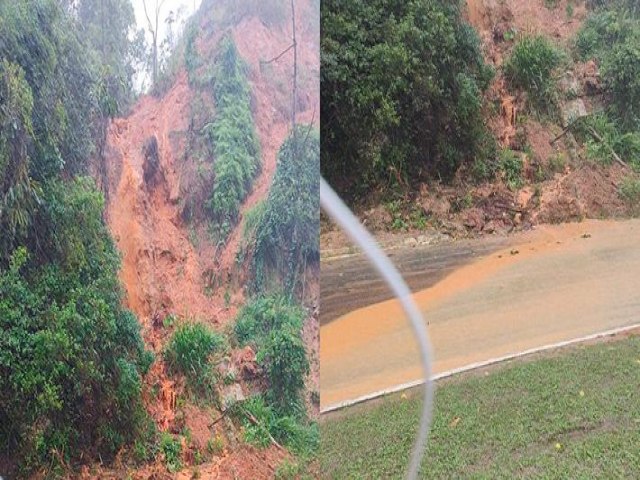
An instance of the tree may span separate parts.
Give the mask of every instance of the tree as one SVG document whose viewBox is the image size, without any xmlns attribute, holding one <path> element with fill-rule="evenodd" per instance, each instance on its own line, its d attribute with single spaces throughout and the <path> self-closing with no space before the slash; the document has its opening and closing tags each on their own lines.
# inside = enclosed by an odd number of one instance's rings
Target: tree
<svg viewBox="0 0 640 480">
<path fill-rule="evenodd" d="M 78 20 L 82 28 L 82 35 L 91 47 L 100 54 L 101 71 L 105 85 L 105 92 L 114 103 L 115 114 L 120 112 L 132 101 L 132 79 L 135 72 L 135 64 L 140 60 L 133 44 L 136 32 L 136 25 L 134 11 L 130 0 L 81 0 L 78 6 Z"/>
<path fill-rule="evenodd" d="M 157 83 L 158 75 L 158 34 L 160 18 L 160 12 L 165 0 L 155 0 L 155 6 L 153 12 L 152 10 L 153 17 L 150 16 L 147 7 L 147 2 L 152 0 L 142 0 L 145 14 L 148 25 L 148 29 L 152 37 L 152 80 L 154 87 Z"/>
<path fill-rule="evenodd" d="M 305 127 L 297 125 L 295 136 L 292 132 L 278 152 L 278 161 L 273 183 L 256 227 L 253 260 L 257 286 L 261 289 L 266 285 L 276 288 L 280 282 L 285 290 L 293 294 L 308 265 L 319 260 L 319 246 L 318 242 L 319 228 L 319 198 L 320 142 L 318 134 L 309 126 Z"/>
<path fill-rule="evenodd" d="M 9 456 L 25 473 L 42 466 L 97 454 L 105 458 L 135 436 L 145 414 L 141 406 L 141 378 L 151 359 L 144 351 L 136 317 L 122 308 L 118 274 L 120 260 L 103 218 L 104 200 L 90 179 L 81 176 L 103 138 L 105 118 L 111 112 L 101 69 L 100 56 L 82 36 L 72 3 L 55 0 L 16 0 L 0 4 L 0 217 L 0 456 Z"/>
<path fill-rule="evenodd" d="M 464 159 L 473 160 L 485 132 L 481 115 L 482 93 L 491 78 L 491 69 L 485 65 L 476 32 L 462 20 L 461 2 L 445 0 L 356 0 L 352 1 L 328 0 L 321 5 L 321 103 L 322 173 L 339 191 L 350 195 L 369 193 L 372 188 L 406 184 L 407 178 L 429 177 L 450 178 Z"/>
<path fill-rule="evenodd" d="M 70 183 L 56 181 L 46 184 L 43 208 L 39 210 L 37 219 L 48 258 L 22 247 L 15 249 L 6 268 L 0 265 L 0 452 L 7 453 L 26 470 L 61 460 L 67 462 L 96 452 L 109 459 L 125 442 L 135 438 L 144 416 L 141 401 L 141 376 L 149 366 L 151 357 L 145 353 L 136 317 L 122 308 L 118 281 L 119 257 L 102 218 L 103 200 L 89 179 L 83 178 Z"/>
<path fill-rule="evenodd" d="M 30 223 L 33 213 L 39 202 L 39 188 L 29 174 L 30 161 L 29 152 L 32 147 L 33 133 L 32 119 L 33 99 L 31 90 L 25 79 L 24 69 L 4 59 L 0 64 L 0 229 L 3 233 L 0 239 L 0 258 L 13 247 L 16 239 L 25 234 Z"/>
</svg>

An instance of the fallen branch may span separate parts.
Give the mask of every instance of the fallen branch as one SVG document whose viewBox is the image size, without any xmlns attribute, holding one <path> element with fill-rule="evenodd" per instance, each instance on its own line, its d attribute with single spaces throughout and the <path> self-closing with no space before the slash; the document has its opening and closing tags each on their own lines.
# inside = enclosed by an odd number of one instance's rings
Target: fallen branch
<svg viewBox="0 0 640 480">
<path fill-rule="evenodd" d="M 229 409 L 225 410 L 224 410 L 220 416 L 214 421 L 208 425 L 208 428 L 210 428 L 217 424 L 218 423 L 223 419 L 225 418 L 229 410 Z"/>
<path fill-rule="evenodd" d="M 269 430 L 256 419 L 251 413 L 244 409 L 242 409 L 243 412 L 251 422 L 252 423 L 257 426 L 264 429 L 272 443 L 278 448 L 283 451 L 286 451 L 284 447 L 277 442 L 274 437 L 270 434 Z"/>
<path fill-rule="evenodd" d="M 630 168 L 628 164 L 624 162 L 610 145 L 601 137 L 593 127 L 587 126 L 588 130 L 595 139 L 605 145 L 610 151 L 614 158 L 619 164 L 628 169 Z"/>
<path fill-rule="evenodd" d="M 275 57 L 267 61 L 265 61 L 261 60 L 260 63 L 264 65 L 277 61 L 279 59 L 295 46 L 295 44 L 291 44 L 291 45 Z"/>
<path fill-rule="evenodd" d="M 555 145 L 554 144 L 568 133 L 573 127 L 582 117 L 578 117 L 567 125 L 559 135 L 549 142 L 550 144 L 551 145 Z"/>
</svg>

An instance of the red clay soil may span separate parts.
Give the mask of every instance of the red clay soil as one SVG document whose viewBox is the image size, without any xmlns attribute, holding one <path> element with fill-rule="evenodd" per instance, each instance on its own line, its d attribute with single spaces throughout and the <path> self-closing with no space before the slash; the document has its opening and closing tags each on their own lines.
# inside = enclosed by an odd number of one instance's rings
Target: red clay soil
<svg viewBox="0 0 640 480">
<path fill-rule="evenodd" d="M 542 34 L 565 43 L 571 39 L 577 32 L 587 15 L 587 10 L 583 1 L 558 0 L 554 7 L 547 7 L 544 0 L 533 0 L 529 1 L 513 0 L 467 0 L 467 19 L 478 31 L 486 46 L 491 42 L 491 38 L 505 33 L 509 28 L 513 28 L 516 33 L 535 34 Z M 570 2 L 573 7 L 573 13 L 570 19 L 567 14 L 567 6 Z"/>
<path fill-rule="evenodd" d="M 107 214 L 108 223 L 122 255 L 121 279 L 126 291 L 125 302 L 141 319 L 150 346 L 157 350 L 156 340 L 149 335 L 153 329 L 152 318 L 159 316 L 161 321 L 166 314 L 173 313 L 186 318 L 196 318 L 212 323 L 217 323 L 220 307 L 204 294 L 203 274 L 206 268 L 188 237 L 187 230 L 180 218 L 178 206 L 180 181 L 178 159 L 183 151 L 189 119 L 189 101 L 191 97 L 186 74 L 181 72 L 176 83 L 162 100 L 147 95 L 140 100 L 128 118 L 114 120 L 109 129 L 106 161 L 111 184 Z M 152 136 L 157 137 L 159 156 L 159 179 L 154 185 L 147 185 L 143 180 L 143 143 Z"/>
</svg>

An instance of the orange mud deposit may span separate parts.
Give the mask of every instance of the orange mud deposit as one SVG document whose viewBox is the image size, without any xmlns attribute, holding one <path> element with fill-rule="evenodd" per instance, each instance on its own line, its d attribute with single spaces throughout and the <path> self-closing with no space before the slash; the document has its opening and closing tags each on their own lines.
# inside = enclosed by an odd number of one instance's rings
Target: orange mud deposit
<svg viewBox="0 0 640 480">
<path fill-rule="evenodd" d="M 459 269 L 431 288 L 416 293 L 414 297 L 425 317 L 435 352 L 434 374 L 475 363 L 640 322 L 640 248 L 640 220 L 618 222 L 589 221 L 559 226 L 546 226 L 513 237 L 512 246 Z M 423 378 L 416 345 L 411 329 L 398 303 L 391 300 L 354 311 L 321 327 L 321 409 Z"/>
<path fill-rule="evenodd" d="M 219 307 L 204 294 L 204 270 L 209 267 L 189 241 L 187 228 L 182 224 L 178 210 L 179 174 L 178 160 L 183 151 L 188 128 L 190 92 L 184 72 L 173 87 L 162 100 L 147 96 L 142 99 L 128 118 L 115 120 L 110 127 L 108 136 L 107 161 L 111 185 L 107 213 L 108 222 L 122 256 L 121 278 L 126 290 L 126 303 L 141 319 L 145 327 L 150 327 L 149 320 L 154 314 L 162 316 L 174 312 L 185 317 L 192 317 L 216 323 Z M 157 180 L 153 185 L 143 182 L 144 143 L 153 136 L 157 138 L 159 157 Z"/>
</svg>

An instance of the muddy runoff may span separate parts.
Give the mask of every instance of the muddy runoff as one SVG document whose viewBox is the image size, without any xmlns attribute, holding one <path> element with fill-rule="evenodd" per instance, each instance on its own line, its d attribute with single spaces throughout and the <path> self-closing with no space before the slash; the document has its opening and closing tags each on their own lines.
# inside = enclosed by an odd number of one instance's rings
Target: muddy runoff
<svg viewBox="0 0 640 480">
<path fill-rule="evenodd" d="M 511 237 L 509 245 L 457 269 L 431 287 L 414 293 L 414 297 L 424 315 L 435 350 L 434 374 L 438 374 L 488 360 L 633 324 L 640 322 L 640 220 L 623 221 L 592 221 L 554 226 L 545 226 Z M 345 402 L 419 380 L 422 376 L 417 347 L 410 328 L 397 301 L 387 300 L 351 312 L 321 326 L 321 409 L 326 410 Z"/>
</svg>

